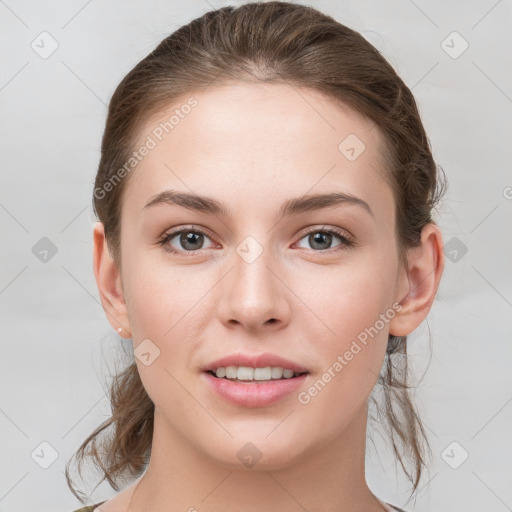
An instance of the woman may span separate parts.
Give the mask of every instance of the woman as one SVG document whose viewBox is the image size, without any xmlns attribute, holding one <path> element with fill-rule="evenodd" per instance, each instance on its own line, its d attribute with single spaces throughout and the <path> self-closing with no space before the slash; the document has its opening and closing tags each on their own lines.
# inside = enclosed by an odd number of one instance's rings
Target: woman
<svg viewBox="0 0 512 512">
<path fill-rule="evenodd" d="M 80 510 L 108 512 L 305 510 L 338 512 L 402 510 L 375 497 L 365 480 L 365 452 L 368 405 L 376 389 L 383 390 L 385 407 L 382 419 L 389 427 L 394 451 L 416 490 L 425 463 L 426 435 L 408 394 L 406 336 L 422 323 L 432 305 L 444 267 L 441 233 L 430 215 L 443 190 L 413 95 L 383 57 L 361 35 L 312 8 L 284 2 L 266 2 L 210 11 L 167 37 L 120 82 L 110 103 L 94 194 L 94 207 L 99 219 L 94 229 L 94 271 L 102 303 L 110 325 L 124 338 L 133 339 L 134 361 L 112 385 L 112 417 L 91 434 L 76 454 L 80 463 L 90 457 L 116 492 L 122 479 L 137 478 L 112 499 Z"/>
</svg>

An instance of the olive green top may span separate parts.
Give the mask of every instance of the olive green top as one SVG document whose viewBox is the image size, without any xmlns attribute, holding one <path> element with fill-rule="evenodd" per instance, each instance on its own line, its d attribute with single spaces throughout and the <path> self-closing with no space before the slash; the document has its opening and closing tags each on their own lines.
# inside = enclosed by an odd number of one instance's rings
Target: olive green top
<svg viewBox="0 0 512 512">
<path fill-rule="evenodd" d="M 95 508 L 104 503 L 104 501 L 93 505 L 88 506 L 78 509 L 75 511 L 73 512 L 93 512 Z"/>
</svg>

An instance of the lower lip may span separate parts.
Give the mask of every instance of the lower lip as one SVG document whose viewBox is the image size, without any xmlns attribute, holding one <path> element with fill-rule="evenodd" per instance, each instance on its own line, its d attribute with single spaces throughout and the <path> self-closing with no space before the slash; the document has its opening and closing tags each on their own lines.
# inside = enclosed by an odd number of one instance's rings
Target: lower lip
<svg viewBox="0 0 512 512">
<path fill-rule="evenodd" d="M 299 376 L 287 379 L 278 379 L 271 381 L 252 381 L 245 383 L 237 382 L 222 378 L 218 378 L 207 372 L 202 372 L 208 383 L 217 394 L 226 400 L 238 406 L 251 407 L 262 407 L 272 405 L 291 393 L 297 390 L 304 382 L 308 374 L 303 374 Z"/>
</svg>

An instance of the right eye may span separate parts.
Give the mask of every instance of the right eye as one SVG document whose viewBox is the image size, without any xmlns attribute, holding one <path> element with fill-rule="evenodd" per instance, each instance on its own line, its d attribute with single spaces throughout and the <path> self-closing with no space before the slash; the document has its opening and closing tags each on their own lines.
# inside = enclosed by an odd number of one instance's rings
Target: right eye
<svg viewBox="0 0 512 512">
<path fill-rule="evenodd" d="M 174 229 L 165 233 L 158 243 L 168 252 L 181 255 L 188 256 L 186 253 L 193 253 L 204 248 L 203 246 L 205 238 L 209 239 L 208 234 L 203 230 L 196 228 L 184 228 L 180 229 Z"/>
</svg>

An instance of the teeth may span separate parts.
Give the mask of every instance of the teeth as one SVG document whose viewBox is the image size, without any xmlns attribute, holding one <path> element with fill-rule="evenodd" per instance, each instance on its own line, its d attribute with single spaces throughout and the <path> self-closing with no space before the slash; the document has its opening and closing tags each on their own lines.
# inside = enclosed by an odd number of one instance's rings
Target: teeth
<svg viewBox="0 0 512 512">
<path fill-rule="evenodd" d="M 283 375 L 283 368 L 279 367 L 273 367 L 271 370 L 271 377 L 274 379 L 278 379 L 282 377 Z"/>
<path fill-rule="evenodd" d="M 255 380 L 254 377 L 254 369 L 250 367 L 238 367 L 237 372 L 236 378 L 239 380 Z"/>
<path fill-rule="evenodd" d="M 256 380 L 270 380 L 271 378 L 272 372 L 272 368 L 270 367 L 266 367 L 262 368 L 255 368 L 253 374 L 254 372 L 254 376 L 253 379 Z"/>
<path fill-rule="evenodd" d="M 235 366 L 225 367 L 225 377 L 227 378 L 236 379 L 237 377 L 237 367 Z"/>
<path fill-rule="evenodd" d="M 289 369 L 285 369 L 282 367 L 270 367 L 258 368 L 230 366 L 226 367 L 221 367 L 214 370 L 215 375 L 219 378 L 236 379 L 240 380 L 253 381 L 251 380 L 261 381 L 274 379 L 291 378 L 295 375 L 299 375 L 299 373 Z"/>
</svg>

